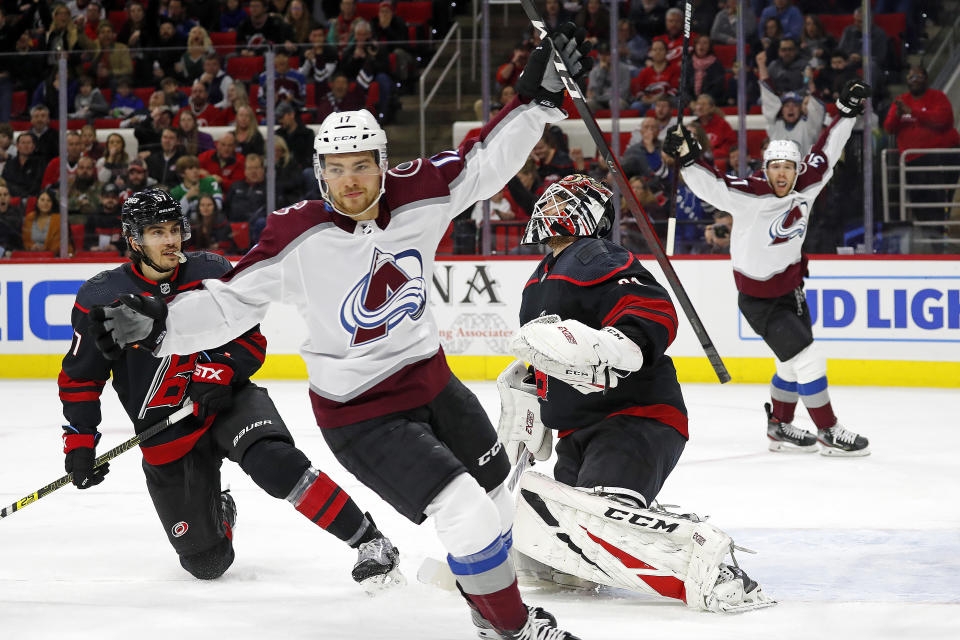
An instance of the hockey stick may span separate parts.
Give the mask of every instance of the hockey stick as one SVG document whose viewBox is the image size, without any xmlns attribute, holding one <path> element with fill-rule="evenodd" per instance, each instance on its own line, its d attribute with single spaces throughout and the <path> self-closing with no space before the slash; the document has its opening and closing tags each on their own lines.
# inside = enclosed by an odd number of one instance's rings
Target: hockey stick
<svg viewBox="0 0 960 640">
<path fill-rule="evenodd" d="M 193 410 L 193 402 L 188 400 L 181 408 L 160 421 L 152 425 L 139 434 L 97 457 L 94 464 L 95 469 L 113 458 L 156 435 L 173 424 L 192 414 Z M 0 510 L 0 519 L 4 518 L 42 498 L 56 490 L 72 482 L 73 473 L 69 473 L 12 504 Z"/>
<path fill-rule="evenodd" d="M 672 265 L 667 257 L 650 221 L 632 190 L 617 159 L 604 139 L 603 135 L 578 86 L 573 80 L 554 45 L 554 63 L 569 94 L 582 118 L 583 122 L 605 160 L 621 192 L 625 196 L 628 207 L 651 251 L 661 268 L 716 374 L 721 383 L 729 382 L 731 377 L 690 300 Z M 532 0 L 520 0 L 525 12 L 543 39 L 552 40 Z"/>
<path fill-rule="evenodd" d="M 686 102 L 685 98 L 686 84 L 689 74 L 690 57 L 689 52 L 689 44 L 691 28 L 691 3 L 687 0 L 684 4 L 684 34 L 681 55 L 681 67 L 677 97 L 677 114 L 678 128 L 682 126 Z M 671 199 L 671 214 L 668 220 L 668 231 L 666 252 L 668 256 L 672 256 L 674 252 L 678 201 L 678 183 L 679 169 L 675 169 L 673 173 Z"/>
</svg>

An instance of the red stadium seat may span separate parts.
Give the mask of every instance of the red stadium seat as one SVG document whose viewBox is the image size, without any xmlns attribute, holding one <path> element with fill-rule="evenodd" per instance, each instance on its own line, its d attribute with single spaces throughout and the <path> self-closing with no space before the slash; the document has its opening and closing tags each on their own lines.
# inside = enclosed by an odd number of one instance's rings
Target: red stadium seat
<svg viewBox="0 0 960 640">
<path fill-rule="evenodd" d="M 72 257 L 75 259 L 91 259 L 102 260 L 106 256 L 113 257 L 117 257 L 117 253 L 113 252 L 82 251 L 75 251 Z"/>
<path fill-rule="evenodd" d="M 749 157 L 754 158 L 762 158 L 762 153 L 761 149 L 763 142 L 767 137 L 767 133 L 763 130 L 747 130 L 747 148 Z"/>
<path fill-rule="evenodd" d="M 148 105 L 150 96 L 157 90 L 151 87 L 150 87 L 143 87 L 139 88 L 134 88 L 130 91 L 142 101 L 145 107 L 149 106 Z"/>
<path fill-rule="evenodd" d="M 356 14 L 360 17 L 370 22 L 371 22 L 377 19 L 379 10 L 379 3 L 372 2 L 370 3 L 356 3 Z M 399 11 L 395 12 L 399 14 Z"/>
<path fill-rule="evenodd" d="M 230 222 L 234 242 L 238 249 L 245 251 L 250 247 L 250 242 L 249 223 L 243 222 Z"/>
<path fill-rule="evenodd" d="M 451 222 L 448 227 L 439 244 L 436 253 L 438 254 L 449 255 L 453 255 L 453 223 Z"/>
<path fill-rule="evenodd" d="M 849 25 L 853 23 L 853 18 L 852 14 L 817 14 L 826 32 L 833 36 L 839 41 L 842 35 L 843 30 Z"/>
<path fill-rule="evenodd" d="M 257 77 L 264 69 L 264 60 L 263 56 L 236 56 L 228 60 L 226 71 L 232 78 L 247 82 Z"/>
<path fill-rule="evenodd" d="M 10 123 L 15 132 L 24 131 L 30 128 L 31 124 L 29 120 L 15 120 Z"/>
<path fill-rule="evenodd" d="M 430 24 L 432 20 L 432 13 L 433 3 L 429 1 L 415 1 L 411 2 L 399 2 L 396 6 L 396 12 L 398 16 L 402 18 L 409 24 Z"/>
<path fill-rule="evenodd" d="M 209 34 L 216 51 L 222 56 L 234 53 L 236 49 L 236 31 L 229 31 L 227 32 L 214 32 Z"/>
<path fill-rule="evenodd" d="M 627 147 L 632 134 L 632 132 L 625 132 L 621 131 L 619 135 L 620 141 L 620 152 L 622 153 Z M 612 144 L 612 132 L 603 132 L 603 136 L 608 145 Z"/>
<path fill-rule="evenodd" d="M 27 198 L 26 206 L 23 212 L 28 213 L 34 210 L 36 206 L 37 196 L 31 196 Z"/>
<path fill-rule="evenodd" d="M 85 245 L 84 241 L 85 231 L 85 225 L 81 223 L 79 224 L 69 224 L 70 230 L 71 241 L 75 250 L 83 250 Z"/>
<path fill-rule="evenodd" d="M 122 118 L 99 118 L 94 121 L 94 126 L 98 129 L 110 129 L 119 128 Z"/>
<path fill-rule="evenodd" d="M 25 115 L 27 111 L 28 97 L 26 91 L 16 91 L 12 93 L 11 113 L 11 117 L 15 118 L 21 114 Z"/>
<path fill-rule="evenodd" d="M 366 95 L 365 108 L 376 116 L 378 112 L 377 104 L 378 105 L 380 94 L 380 90 L 379 83 L 375 81 L 372 81 Z"/>
<path fill-rule="evenodd" d="M 316 82 L 308 82 L 306 89 L 306 95 L 305 106 L 308 108 L 312 108 L 316 107 Z"/>
<path fill-rule="evenodd" d="M 21 197 L 11 197 L 10 200 L 10 207 L 18 207 L 21 201 Z"/>
<path fill-rule="evenodd" d="M 119 33 L 128 18 L 127 12 L 124 9 L 119 11 L 108 11 L 107 17 L 115 32 Z"/>
</svg>

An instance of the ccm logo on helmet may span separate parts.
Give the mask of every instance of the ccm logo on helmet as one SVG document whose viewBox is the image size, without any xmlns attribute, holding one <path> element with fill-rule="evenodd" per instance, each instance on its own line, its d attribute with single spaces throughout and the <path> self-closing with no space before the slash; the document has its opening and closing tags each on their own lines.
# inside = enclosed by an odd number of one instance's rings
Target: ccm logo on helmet
<svg viewBox="0 0 960 640">
<path fill-rule="evenodd" d="M 347 140 L 355 140 L 359 137 L 355 135 L 350 135 L 352 136 L 337 136 L 332 138 L 332 141 Z"/>
</svg>

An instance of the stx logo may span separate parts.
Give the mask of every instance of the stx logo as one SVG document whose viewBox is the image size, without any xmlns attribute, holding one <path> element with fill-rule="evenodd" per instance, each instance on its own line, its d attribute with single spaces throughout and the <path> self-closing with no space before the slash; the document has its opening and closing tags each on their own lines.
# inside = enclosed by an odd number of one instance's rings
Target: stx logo
<svg viewBox="0 0 960 640">
<path fill-rule="evenodd" d="M 214 382 L 227 383 L 223 376 L 226 372 L 226 368 L 221 365 L 214 365 L 197 363 L 194 370 L 193 376 L 200 379 L 205 382 Z"/>
<path fill-rule="evenodd" d="M 233 446 L 235 447 L 240 439 L 247 433 L 258 427 L 268 424 L 272 424 L 272 420 L 266 419 L 268 420 L 263 420 L 257 421 L 245 427 L 234 437 L 233 442 Z"/>
<path fill-rule="evenodd" d="M 577 344 L 577 342 L 573 335 L 567 328 L 562 326 L 558 326 L 558 330 L 563 334 L 567 341 L 571 344 Z"/>
<path fill-rule="evenodd" d="M 650 528 L 654 530 L 663 530 L 670 534 L 679 527 L 679 523 L 668 523 L 661 519 L 648 516 L 638 513 L 625 511 L 611 507 L 604 514 L 604 516 L 614 521 L 627 522 L 633 525 L 640 527 Z"/>
</svg>

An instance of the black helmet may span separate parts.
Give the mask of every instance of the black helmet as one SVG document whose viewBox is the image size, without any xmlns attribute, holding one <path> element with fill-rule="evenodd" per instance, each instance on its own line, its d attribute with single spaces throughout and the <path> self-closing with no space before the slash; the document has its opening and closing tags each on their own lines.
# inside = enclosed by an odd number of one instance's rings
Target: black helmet
<svg viewBox="0 0 960 640">
<path fill-rule="evenodd" d="M 190 238 L 191 232 L 188 218 L 183 214 L 180 203 L 166 192 L 159 189 L 148 189 L 128 197 L 123 204 L 121 212 L 122 231 L 125 238 L 132 239 L 141 245 L 143 242 L 142 232 L 145 227 L 165 222 L 176 221 L 181 222 L 181 240 L 185 241 Z"/>
</svg>

